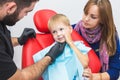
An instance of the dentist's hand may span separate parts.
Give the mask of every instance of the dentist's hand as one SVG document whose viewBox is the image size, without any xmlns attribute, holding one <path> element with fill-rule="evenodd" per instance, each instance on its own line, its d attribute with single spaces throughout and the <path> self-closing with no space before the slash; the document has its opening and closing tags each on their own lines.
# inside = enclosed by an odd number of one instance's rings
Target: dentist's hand
<svg viewBox="0 0 120 80">
<path fill-rule="evenodd" d="M 67 42 L 62 43 L 58 43 L 58 41 L 50 50 L 45 56 L 50 56 L 52 60 L 51 62 L 54 62 L 57 57 L 63 53 L 66 43 Z"/>
<path fill-rule="evenodd" d="M 25 28 L 22 34 L 18 39 L 18 43 L 21 45 L 25 44 L 28 39 L 31 38 L 35 38 L 36 37 L 36 33 L 35 33 L 34 29 L 30 28 Z"/>
</svg>

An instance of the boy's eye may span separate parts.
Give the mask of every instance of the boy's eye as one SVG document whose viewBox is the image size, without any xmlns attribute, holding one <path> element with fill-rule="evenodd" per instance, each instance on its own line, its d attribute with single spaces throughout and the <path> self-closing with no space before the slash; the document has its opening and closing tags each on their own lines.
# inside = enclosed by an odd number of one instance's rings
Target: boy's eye
<svg viewBox="0 0 120 80">
<path fill-rule="evenodd" d="M 60 28 L 60 31 L 64 30 L 64 28 Z"/>
<path fill-rule="evenodd" d="M 55 31 L 52 32 L 53 34 L 57 32 Z"/>
</svg>

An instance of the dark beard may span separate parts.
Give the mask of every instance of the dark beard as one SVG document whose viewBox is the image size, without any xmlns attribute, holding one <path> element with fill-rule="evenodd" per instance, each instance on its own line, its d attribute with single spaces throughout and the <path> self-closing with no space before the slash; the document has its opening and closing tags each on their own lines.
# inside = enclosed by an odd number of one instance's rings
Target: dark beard
<svg viewBox="0 0 120 80">
<path fill-rule="evenodd" d="M 18 20 L 19 22 L 18 16 L 19 14 L 16 10 L 14 13 L 10 15 L 6 15 L 1 22 L 5 25 L 11 26 L 15 25 Z"/>
</svg>

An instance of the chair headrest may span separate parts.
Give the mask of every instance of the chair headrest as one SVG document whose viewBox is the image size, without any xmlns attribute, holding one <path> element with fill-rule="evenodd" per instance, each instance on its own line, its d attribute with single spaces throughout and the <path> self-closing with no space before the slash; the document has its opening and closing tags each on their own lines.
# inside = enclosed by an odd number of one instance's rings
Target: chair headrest
<svg viewBox="0 0 120 80">
<path fill-rule="evenodd" d="M 54 11 L 49 9 L 42 9 L 44 10 L 39 10 L 35 13 L 33 18 L 35 26 L 36 26 L 37 30 L 44 33 L 48 33 L 49 32 L 48 27 L 48 21 L 50 18 L 51 17 L 56 14 L 58 14 Z"/>
</svg>

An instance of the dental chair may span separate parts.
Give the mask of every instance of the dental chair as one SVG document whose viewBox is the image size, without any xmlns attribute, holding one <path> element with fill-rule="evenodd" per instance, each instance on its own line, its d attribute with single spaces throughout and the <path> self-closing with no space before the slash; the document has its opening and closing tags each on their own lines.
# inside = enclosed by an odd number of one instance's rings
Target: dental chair
<svg viewBox="0 0 120 80">
<path fill-rule="evenodd" d="M 41 10 L 38 10 L 34 15 L 33 20 L 36 27 L 39 32 L 40 33 L 36 33 L 36 38 L 29 39 L 23 47 L 22 52 L 22 68 L 24 68 L 30 65 L 34 64 L 33 58 L 32 56 L 39 51 L 46 47 L 50 45 L 54 42 L 54 40 L 48 29 L 47 24 L 50 17 L 56 14 L 58 14 L 54 11 L 49 9 L 45 9 Z M 97 56 L 93 50 L 91 49 L 88 54 L 89 60 L 89 66 L 94 74 L 95 73 L 96 73 L 100 71 L 101 65 L 99 60 Z M 85 45 L 89 46 L 87 42 L 75 31 L 73 30 L 72 34 L 72 38 L 74 41 L 81 40 L 83 41 Z M 38 80 L 43 80 L 42 77 Z"/>
</svg>

